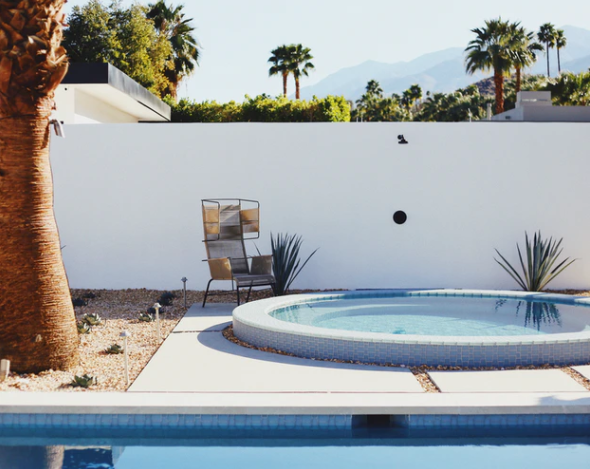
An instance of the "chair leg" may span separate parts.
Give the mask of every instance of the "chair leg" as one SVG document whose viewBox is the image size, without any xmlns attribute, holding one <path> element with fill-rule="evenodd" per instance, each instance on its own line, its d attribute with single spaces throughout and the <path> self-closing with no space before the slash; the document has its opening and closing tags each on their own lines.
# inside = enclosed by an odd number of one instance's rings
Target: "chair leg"
<svg viewBox="0 0 590 469">
<path fill-rule="evenodd" d="M 206 302 L 210 285 L 213 280 L 214 279 L 210 279 L 207 285 L 206 291 L 205 293 L 203 302 L 202 306 L 204 309 Z"/>
<path fill-rule="evenodd" d="M 250 297 L 252 289 L 252 283 L 249 288 L 247 297 L 246 302 L 246 303 L 249 302 Z"/>
<path fill-rule="evenodd" d="M 236 285 L 237 299 L 237 304 L 239 307 L 240 303 L 240 298 L 239 287 L 240 289 L 239 285 Z"/>
</svg>

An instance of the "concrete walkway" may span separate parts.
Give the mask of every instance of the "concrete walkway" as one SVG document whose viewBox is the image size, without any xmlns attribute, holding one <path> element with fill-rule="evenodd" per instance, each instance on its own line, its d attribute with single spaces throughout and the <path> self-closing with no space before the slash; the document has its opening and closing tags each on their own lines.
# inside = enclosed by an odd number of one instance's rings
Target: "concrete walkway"
<svg viewBox="0 0 590 469">
<path fill-rule="evenodd" d="M 234 305 L 211 305 L 204 309 L 194 304 L 130 388 L 129 392 L 263 393 L 422 393 L 422 388 L 409 370 L 371 366 L 361 366 L 309 360 L 267 353 L 238 346 L 226 340 L 221 332 L 231 321 L 231 315 Z"/>
<path fill-rule="evenodd" d="M 404 393 L 423 393 L 423 389 L 410 371 L 405 369 L 342 364 L 289 357 L 240 347 L 226 340 L 221 333 L 231 322 L 231 315 L 235 304 L 211 304 L 202 309 L 200 305 L 193 305 L 130 388 L 129 392 L 226 393 L 363 393 L 383 394 Z M 429 372 L 430 377 L 444 393 L 577 393 L 581 396 L 589 395 L 588 391 L 568 375 L 559 370 L 509 370 L 505 371 L 458 372 L 454 371 Z M 578 372 L 590 377 L 590 367 L 577 367 Z"/>
</svg>

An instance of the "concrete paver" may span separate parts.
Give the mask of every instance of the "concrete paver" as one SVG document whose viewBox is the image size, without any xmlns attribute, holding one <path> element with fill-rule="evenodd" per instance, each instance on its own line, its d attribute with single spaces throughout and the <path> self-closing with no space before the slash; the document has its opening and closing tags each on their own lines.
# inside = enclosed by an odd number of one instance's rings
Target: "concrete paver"
<svg viewBox="0 0 590 469">
<path fill-rule="evenodd" d="M 403 393 L 422 393 L 422 388 L 409 370 L 401 369 L 322 362 L 267 353 L 238 346 L 226 340 L 220 332 L 202 332 L 198 333 L 172 333 L 130 388 L 131 392 L 252 392 L 275 393 L 326 392 Z"/>
<path fill-rule="evenodd" d="M 500 393 L 537 392 L 588 392 L 584 387 L 562 371 L 550 369 L 548 370 L 515 370 L 493 371 L 437 371 L 428 373 L 431 378 L 442 392 L 461 393 L 483 393 L 496 392 Z"/>
<path fill-rule="evenodd" d="M 587 365 L 583 366 L 576 366 L 571 368 L 576 371 L 586 378 L 589 379 L 590 379 L 590 365 Z"/>
<path fill-rule="evenodd" d="M 185 315 L 178 324 L 173 332 L 198 332 L 207 330 L 211 331 L 216 330 L 221 331 L 231 324 L 233 310 L 237 304 L 217 303 L 209 303 L 204 308 L 199 304 L 192 305 Z"/>
</svg>

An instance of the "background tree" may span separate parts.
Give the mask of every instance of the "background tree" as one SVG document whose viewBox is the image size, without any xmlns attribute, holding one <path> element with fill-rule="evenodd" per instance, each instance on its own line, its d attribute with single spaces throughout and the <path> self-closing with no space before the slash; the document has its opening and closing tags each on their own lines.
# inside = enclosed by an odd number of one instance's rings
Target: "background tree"
<svg viewBox="0 0 590 469">
<path fill-rule="evenodd" d="M 466 69 L 467 73 L 473 74 L 477 71 L 486 71 L 493 70 L 494 76 L 496 103 L 496 114 L 504 112 L 504 77 L 509 74 L 512 67 L 512 61 L 510 43 L 509 24 L 499 19 L 486 21 L 484 27 L 473 29 L 472 32 L 476 34 L 476 38 L 469 43 L 467 48 Z"/>
<path fill-rule="evenodd" d="M 271 51 L 271 56 L 267 62 L 272 64 L 269 70 L 269 76 L 281 75 L 283 82 L 283 95 L 287 97 L 287 91 L 288 77 L 291 73 L 290 58 L 289 46 L 285 45 L 278 47 Z"/>
<path fill-rule="evenodd" d="M 522 75 L 522 70 L 533 65 L 536 61 L 536 53 L 543 50 L 542 45 L 535 41 L 535 34 L 528 31 L 517 22 L 509 25 L 510 43 L 510 49 L 512 56 L 512 60 L 516 75 L 516 92 L 521 91 Z"/>
<path fill-rule="evenodd" d="M 403 92 L 401 102 L 408 110 L 418 101 L 422 98 L 423 92 L 421 88 L 418 84 L 413 84 L 407 90 Z"/>
<path fill-rule="evenodd" d="M 551 91 L 553 103 L 557 105 L 590 106 L 590 70 L 579 74 L 575 74 L 570 72 L 565 72 L 556 79 L 546 85 L 545 90 Z"/>
<path fill-rule="evenodd" d="M 300 44 L 289 46 L 289 68 L 294 77 L 296 89 L 296 99 L 300 100 L 300 79 L 301 75 L 308 76 L 310 71 L 316 68 L 311 61 L 313 58 L 310 48 L 305 48 Z"/>
<path fill-rule="evenodd" d="M 135 3 L 130 8 L 122 8 L 120 2 L 115 2 L 108 7 L 103 6 L 98 0 L 93 0 L 81 7 L 75 5 L 68 19 L 69 27 L 65 30 L 63 44 L 67 49 L 72 62 L 99 63 L 110 63 L 159 96 L 163 95 L 168 88 L 169 81 L 164 72 L 174 65 L 170 60 L 173 53 L 171 45 L 166 36 L 158 33 L 152 20 L 146 18 L 147 8 Z"/>
<path fill-rule="evenodd" d="M 0 268 L 0 356 L 11 361 L 13 370 L 17 372 L 37 372 L 49 369 L 67 369 L 77 362 L 78 339 L 71 297 L 61 255 L 60 242 L 53 210 L 53 187 L 49 157 L 49 120 L 53 105 L 54 91 L 67 72 L 68 62 L 65 49 L 61 45 L 64 0 L 0 1 Z"/>
<path fill-rule="evenodd" d="M 558 73 L 561 74 L 561 73 L 560 50 L 565 47 L 566 47 L 567 43 L 567 38 L 565 37 L 564 30 L 560 29 L 557 29 L 555 35 L 555 46 L 557 51 L 558 65 Z"/>
<path fill-rule="evenodd" d="M 487 104 L 493 102 L 493 98 L 479 93 L 479 89 L 475 85 L 471 85 L 464 89 L 460 89 L 452 93 L 437 93 L 427 96 L 414 118 L 415 121 L 432 122 L 464 122 L 470 119 L 475 120 L 485 119 Z"/>
<path fill-rule="evenodd" d="M 380 85 L 376 80 L 370 80 L 367 84 L 366 91 L 361 98 L 356 101 L 356 107 L 352 114 L 352 119 L 370 122 L 395 121 L 406 121 L 410 120 L 410 112 L 402 106 L 400 96 L 394 94 L 390 97 L 383 97 L 383 90 Z"/>
<path fill-rule="evenodd" d="M 541 25 L 538 33 L 537 34 L 538 40 L 546 46 L 547 70 L 547 77 L 550 77 L 550 60 L 549 53 L 550 49 L 555 46 L 555 35 L 556 33 L 554 25 L 550 23 L 546 23 Z"/>
<path fill-rule="evenodd" d="M 157 30 L 165 37 L 172 47 L 172 54 L 169 58 L 172 64 L 172 67 L 165 68 L 164 73 L 168 81 L 168 88 L 164 90 L 164 94 L 170 94 L 175 100 L 177 97 L 177 90 L 180 82 L 185 78 L 193 73 L 198 62 L 199 58 L 199 45 L 193 34 L 195 29 L 191 24 L 193 19 L 185 19 L 185 15 L 183 12 L 183 5 L 176 6 L 172 5 L 168 6 L 163 0 L 149 6 L 147 18 L 152 19 Z"/>
</svg>

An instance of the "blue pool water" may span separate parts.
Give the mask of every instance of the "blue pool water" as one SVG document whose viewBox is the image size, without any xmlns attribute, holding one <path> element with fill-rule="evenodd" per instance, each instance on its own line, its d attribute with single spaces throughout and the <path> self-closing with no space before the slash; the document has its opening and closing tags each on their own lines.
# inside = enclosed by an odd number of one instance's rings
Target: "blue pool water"
<svg viewBox="0 0 590 469">
<path fill-rule="evenodd" d="M 322 328 L 354 331 L 386 333 L 397 335 L 476 336 L 515 336 L 578 332 L 586 330 L 590 323 L 590 307 L 517 299 L 457 297 L 428 297 L 394 296 L 383 298 L 354 298 L 312 302 L 281 308 L 269 313 L 272 317 L 284 321 Z"/>
<path fill-rule="evenodd" d="M 186 439 L 157 438 L 141 435 L 114 438 L 110 437 L 78 438 L 55 437 L 45 438 L 0 438 L 0 467 L 14 469 L 190 469 L 331 469 L 388 468 L 486 469 L 531 467 L 537 469 L 564 468 L 572 469 L 590 467 L 590 437 L 580 431 L 560 436 L 543 434 L 507 436 L 503 434 L 475 435 L 472 430 L 455 435 L 451 432 L 422 432 L 401 434 L 369 433 L 352 436 L 316 436 L 312 433 L 305 436 L 292 437 L 277 435 L 263 437 L 217 438 Z"/>
</svg>

